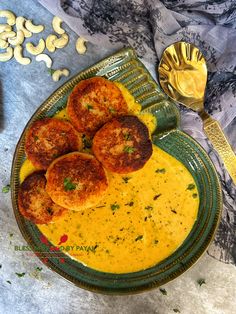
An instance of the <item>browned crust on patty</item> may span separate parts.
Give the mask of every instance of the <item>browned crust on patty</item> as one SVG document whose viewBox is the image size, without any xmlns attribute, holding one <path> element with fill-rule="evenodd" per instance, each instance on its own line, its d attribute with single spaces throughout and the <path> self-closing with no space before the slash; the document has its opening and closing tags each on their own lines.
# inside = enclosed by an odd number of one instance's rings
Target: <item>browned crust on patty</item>
<svg viewBox="0 0 236 314">
<path fill-rule="evenodd" d="M 67 108 L 67 113 L 72 123 L 78 131 L 90 135 L 94 135 L 96 131 L 113 117 L 116 116 L 128 113 L 128 106 L 119 88 L 112 82 L 101 77 L 94 77 L 82 81 L 74 88 L 68 99 Z"/>
<path fill-rule="evenodd" d="M 66 208 L 77 211 L 83 209 L 96 205 L 100 200 L 108 186 L 108 184 L 105 172 L 99 161 L 93 156 L 89 154 L 75 152 L 60 157 L 53 162 L 48 169 L 46 174 L 47 182 L 46 190 L 54 202 Z"/>
<path fill-rule="evenodd" d="M 54 203 L 46 191 L 46 179 L 43 171 L 37 171 L 27 177 L 21 185 L 19 189 L 18 198 L 18 205 L 20 213 L 26 218 L 34 223 L 39 224 L 46 224 L 59 217 L 63 215 L 66 211 L 68 210 Z"/>
<path fill-rule="evenodd" d="M 26 135 L 25 144 L 25 151 L 27 157 L 37 169 L 41 169 L 46 170 L 52 161 L 56 158 L 67 153 L 80 150 L 82 149 L 82 137 L 69 122 L 54 118 L 44 118 L 33 123 L 28 131 Z"/>
<path fill-rule="evenodd" d="M 93 140 L 92 150 L 97 158 L 108 171 L 119 173 L 129 173 L 141 169 L 147 161 L 152 156 L 152 143 L 149 137 L 149 133 L 147 127 L 135 116 L 127 115 L 114 118 L 103 126 L 96 134 Z"/>
</svg>

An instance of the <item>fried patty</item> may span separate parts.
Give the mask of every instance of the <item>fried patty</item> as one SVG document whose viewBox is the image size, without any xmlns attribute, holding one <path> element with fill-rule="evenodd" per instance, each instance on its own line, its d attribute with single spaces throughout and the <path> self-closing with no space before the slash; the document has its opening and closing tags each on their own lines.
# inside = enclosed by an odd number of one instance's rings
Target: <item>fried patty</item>
<svg viewBox="0 0 236 314">
<path fill-rule="evenodd" d="M 109 121 L 112 117 L 128 113 L 128 106 L 119 88 L 112 82 L 101 77 L 95 77 L 81 81 L 74 89 L 68 99 L 67 108 L 67 113 L 72 123 L 78 131 L 90 135 L 94 135 L 97 130 L 104 124 Z"/>
<path fill-rule="evenodd" d="M 56 158 L 69 152 L 78 151 L 82 149 L 82 137 L 69 122 L 61 120 L 54 118 L 44 118 L 33 123 L 30 128 L 26 135 L 25 144 L 25 150 L 27 158 L 31 161 L 34 166 L 39 169 L 46 170 L 52 161 Z"/>
<path fill-rule="evenodd" d="M 19 210 L 24 217 L 33 222 L 37 224 L 45 224 L 50 222 L 56 218 L 58 218 L 64 214 L 68 210 L 54 203 L 46 191 L 46 182 L 45 173 L 42 171 L 37 171 L 28 176 L 21 185 L 19 189 L 18 198 L 18 204 Z"/>
<path fill-rule="evenodd" d="M 149 133 L 147 127 L 135 116 L 127 115 L 114 118 L 103 126 L 96 134 L 93 140 L 92 150 L 97 158 L 107 170 L 117 173 L 129 173 L 141 169 L 151 156 L 152 154 L 152 143 L 149 137 Z"/>
<path fill-rule="evenodd" d="M 78 211 L 96 205 L 100 200 L 108 186 L 108 184 L 105 172 L 101 164 L 93 155 L 75 152 L 60 157 L 53 162 L 49 167 L 46 174 L 47 182 L 46 189 L 53 201 L 59 205 L 72 210 Z"/>
</svg>

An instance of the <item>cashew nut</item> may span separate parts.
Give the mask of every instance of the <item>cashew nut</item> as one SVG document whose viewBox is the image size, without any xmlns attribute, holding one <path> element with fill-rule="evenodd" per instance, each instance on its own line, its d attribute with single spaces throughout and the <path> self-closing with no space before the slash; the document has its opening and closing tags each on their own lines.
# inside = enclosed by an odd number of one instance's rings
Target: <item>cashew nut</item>
<svg viewBox="0 0 236 314">
<path fill-rule="evenodd" d="M 62 29 L 61 24 L 63 21 L 57 16 L 56 16 L 53 18 L 52 25 L 55 32 L 61 35 L 65 33 L 65 31 L 66 30 Z"/>
<path fill-rule="evenodd" d="M 34 55 L 38 55 L 42 53 L 44 51 L 45 47 L 45 43 L 44 39 L 40 39 L 38 44 L 39 45 L 35 46 L 30 42 L 26 43 L 26 49 L 30 54 Z"/>
<path fill-rule="evenodd" d="M 67 76 L 65 77 L 69 76 L 69 70 L 65 69 L 59 70 L 61 69 L 57 70 L 52 74 L 52 77 L 53 81 L 57 82 L 58 81 L 60 80 L 61 76 Z"/>
<path fill-rule="evenodd" d="M 6 49 L 9 45 L 10 44 L 6 41 L 2 39 L 0 39 L 0 49 Z"/>
<path fill-rule="evenodd" d="M 12 38 L 16 36 L 16 33 L 12 31 L 8 32 L 4 32 L 0 33 L 0 39 L 7 40 L 8 38 Z"/>
<path fill-rule="evenodd" d="M 12 28 L 10 25 L 6 24 L 0 24 L 0 33 L 5 32 L 9 32 L 13 29 Z"/>
<path fill-rule="evenodd" d="M 47 37 L 46 42 L 46 48 L 47 48 L 49 52 L 54 52 L 56 48 L 54 45 L 54 41 L 58 38 L 56 37 L 58 36 L 51 34 Z"/>
<path fill-rule="evenodd" d="M 60 38 L 56 39 L 53 44 L 54 44 L 55 47 L 61 49 L 59 48 L 63 48 L 68 44 L 69 40 L 69 36 L 65 33 L 66 34 L 62 34 Z"/>
<path fill-rule="evenodd" d="M 44 61 L 47 67 L 47 68 L 51 68 L 52 64 L 52 59 L 46 54 L 40 54 L 36 56 L 36 61 L 41 62 L 39 61 Z"/>
<path fill-rule="evenodd" d="M 14 56 L 17 62 L 18 62 L 23 65 L 27 65 L 31 63 L 31 59 L 26 57 L 23 57 L 22 53 L 23 49 L 22 46 L 18 45 L 14 48 Z"/>
<path fill-rule="evenodd" d="M 16 20 L 16 27 L 17 31 L 22 30 L 24 34 L 25 37 L 28 38 L 32 36 L 32 33 L 28 30 L 26 29 L 24 25 L 26 21 L 26 19 L 24 17 L 20 16 L 21 17 L 17 17 Z"/>
<path fill-rule="evenodd" d="M 10 11 L 4 10 L 0 10 L 0 17 L 4 17 L 7 18 L 7 23 L 10 25 L 15 25 L 16 21 L 16 18 L 14 14 Z"/>
<path fill-rule="evenodd" d="M 0 62 L 5 62 L 10 60 L 13 56 L 13 49 L 12 47 L 8 47 L 6 50 L 6 52 L 0 54 Z"/>
<path fill-rule="evenodd" d="M 26 27 L 28 31 L 32 32 L 33 33 L 40 33 L 44 30 L 44 26 L 42 25 L 34 25 L 31 20 L 27 20 L 25 24 Z"/>
<path fill-rule="evenodd" d="M 83 54 L 85 53 L 87 49 L 85 43 L 87 40 L 82 37 L 79 37 L 76 42 L 76 49 L 79 54 Z"/>
<path fill-rule="evenodd" d="M 20 31 L 17 31 L 16 37 L 12 38 L 9 38 L 8 41 L 11 45 L 15 46 L 20 45 L 24 42 L 25 36 L 24 38 L 24 34 L 22 30 L 18 30 Z"/>
</svg>

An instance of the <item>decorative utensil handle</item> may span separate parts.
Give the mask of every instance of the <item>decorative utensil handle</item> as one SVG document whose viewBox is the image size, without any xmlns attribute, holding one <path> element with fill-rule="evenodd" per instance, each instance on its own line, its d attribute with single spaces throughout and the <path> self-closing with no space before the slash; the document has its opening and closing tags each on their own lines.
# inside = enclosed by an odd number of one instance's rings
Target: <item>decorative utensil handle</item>
<svg viewBox="0 0 236 314">
<path fill-rule="evenodd" d="M 236 183 L 236 156 L 227 139 L 223 132 L 223 131 L 219 123 L 215 120 L 211 118 L 208 114 L 204 113 L 205 114 L 201 114 L 201 116 L 203 120 L 204 126 L 204 130 L 207 136 L 211 142 L 214 148 L 218 153 L 234 183 L 235 185 Z"/>
</svg>

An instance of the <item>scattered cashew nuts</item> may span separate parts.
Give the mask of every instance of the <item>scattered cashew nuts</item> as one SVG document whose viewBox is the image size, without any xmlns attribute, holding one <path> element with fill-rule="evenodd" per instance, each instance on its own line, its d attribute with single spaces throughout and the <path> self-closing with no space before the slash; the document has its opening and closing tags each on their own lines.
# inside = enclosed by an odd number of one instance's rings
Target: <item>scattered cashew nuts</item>
<svg viewBox="0 0 236 314">
<path fill-rule="evenodd" d="M 82 37 L 79 37 L 76 42 L 76 49 L 79 54 L 83 54 L 85 53 L 87 49 L 85 43 L 87 40 Z"/>
<path fill-rule="evenodd" d="M 46 42 L 46 48 L 47 48 L 49 52 L 54 52 L 56 49 L 55 45 L 54 47 L 54 42 L 57 38 L 57 36 L 52 34 L 51 34 L 47 37 Z"/>
<path fill-rule="evenodd" d="M 16 36 L 16 33 L 12 31 L 8 32 L 4 32 L 0 33 L 0 39 L 7 40 L 8 38 L 12 38 Z"/>
<path fill-rule="evenodd" d="M 5 49 L 9 46 L 9 42 L 8 44 L 7 39 L 10 37 L 14 37 L 16 35 L 15 32 L 9 31 L 11 32 L 4 32 L 0 33 L 0 49 Z"/>
<path fill-rule="evenodd" d="M 16 21 L 16 17 L 15 16 L 11 11 L 5 10 L 0 10 L 0 17 L 5 17 L 7 20 L 7 24 L 13 26 L 11 25 L 15 25 Z"/>
<path fill-rule="evenodd" d="M 26 29 L 24 25 L 26 21 L 26 19 L 24 17 L 20 16 L 16 18 L 16 27 L 17 31 L 22 30 L 24 34 L 25 37 L 28 38 L 32 36 L 32 33 L 28 30 Z"/>
<path fill-rule="evenodd" d="M 65 30 L 61 27 L 61 23 L 64 22 L 57 16 L 56 16 L 53 18 L 52 25 L 55 32 L 61 35 L 65 33 Z"/>
<path fill-rule="evenodd" d="M 37 55 L 35 59 L 37 60 L 35 61 L 41 62 L 39 61 L 44 61 L 47 67 L 47 68 L 51 68 L 52 64 L 52 59 L 46 54 L 41 54 Z"/>
<path fill-rule="evenodd" d="M 22 30 L 19 30 L 18 32 L 17 30 L 16 37 L 12 38 L 10 38 L 9 37 L 8 42 L 13 46 L 21 45 L 24 41 L 25 37 L 24 38 L 24 34 Z"/>
<path fill-rule="evenodd" d="M 6 41 L 2 39 L 0 39 L 0 49 L 6 49 L 9 45 L 10 44 Z"/>
<path fill-rule="evenodd" d="M 26 49 L 30 54 L 34 55 L 38 55 L 42 53 L 44 51 L 45 47 L 45 43 L 44 39 L 40 39 L 38 44 L 39 45 L 35 46 L 30 42 L 26 43 Z"/>
<path fill-rule="evenodd" d="M 12 47 L 8 47 L 6 50 L 6 52 L 2 53 L 0 53 L 0 62 L 5 62 L 10 60 L 13 56 L 13 49 Z"/>
<path fill-rule="evenodd" d="M 27 65 L 31 63 L 31 59 L 26 57 L 22 57 L 24 56 L 22 54 L 23 50 L 22 46 L 18 45 L 14 48 L 14 56 L 17 62 L 18 62 L 23 65 Z"/>
<path fill-rule="evenodd" d="M 28 38 L 32 36 L 32 33 L 41 33 L 44 29 L 44 25 L 34 25 L 31 20 L 27 20 L 22 16 L 16 17 L 11 11 L 5 10 L 0 10 L 0 17 L 3 17 L 7 19 L 7 24 L 0 24 L 0 49 L 6 49 L 6 51 L 0 54 L 0 62 L 5 62 L 10 60 L 14 55 L 16 61 L 23 65 L 27 65 L 31 63 L 31 59 L 23 56 L 23 48 L 21 45 L 24 41 L 25 37 Z M 53 19 L 52 24 L 54 31 L 61 36 L 58 38 L 55 34 L 50 34 L 47 38 L 45 43 L 44 39 L 40 39 L 38 45 L 34 46 L 31 42 L 26 43 L 26 50 L 33 55 L 36 55 L 36 62 L 44 61 L 48 68 L 52 68 L 52 59 L 46 54 L 42 53 L 46 47 L 49 52 L 53 52 L 57 49 L 63 48 L 69 43 L 69 37 L 61 26 L 62 21 L 59 17 L 55 16 Z M 69 76 L 70 73 L 68 69 L 59 69 L 53 72 L 52 77 L 53 81 L 58 82 L 62 76 Z M 76 41 L 76 49 L 79 54 L 83 54 L 86 52 L 85 39 L 81 37 Z M 16 25 L 16 33 L 13 31 L 11 26 Z M 10 44 L 16 48 L 8 47 Z"/>
<path fill-rule="evenodd" d="M 65 33 L 66 34 L 62 34 L 60 38 L 56 39 L 53 43 L 55 47 L 60 49 L 65 47 L 68 44 L 69 40 L 69 36 Z"/>
<path fill-rule="evenodd" d="M 27 30 L 33 33 L 40 33 L 44 30 L 44 26 L 42 25 L 34 25 L 31 20 L 27 20 L 25 23 L 25 28 L 26 26 Z"/>
<path fill-rule="evenodd" d="M 4 32 L 8 32 L 12 30 L 12 27 L 10 25 L 6 24 L 0 24 L 0 33 Z"/>
<path fill-rule="evenodd" d="M 58 81 L 60 80 L 61 76 L 67 76 L 65 77 L 69 76 L 69 72 L 70 73 L 68 69 L 64 69 L 60 70 L 61 69 L 57 70 L 52 74 L 52 77 L 53 81 L 57 82 Z"/>
</svg>

